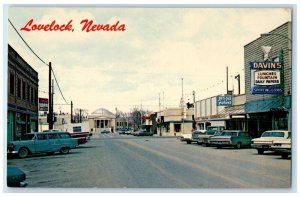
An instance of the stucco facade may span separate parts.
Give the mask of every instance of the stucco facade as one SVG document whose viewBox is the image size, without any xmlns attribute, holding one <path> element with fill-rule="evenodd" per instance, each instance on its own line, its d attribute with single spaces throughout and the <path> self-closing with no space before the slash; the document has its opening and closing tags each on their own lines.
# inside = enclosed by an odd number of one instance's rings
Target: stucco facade
<svg viewBox="0 0 300 197">
<path fill-rule="evenodd" d="M 179 107 L 177 108 L 169 108 L 157 113 L 157 124 L 158 122 L 157 130 L 157 134 L 163 136 L 179 136 L 182 134 L 187 134 L 192 132 L 193 126 L 193 116 L 194 110 L 192 109 L 188 109 Z"/>
</svg>

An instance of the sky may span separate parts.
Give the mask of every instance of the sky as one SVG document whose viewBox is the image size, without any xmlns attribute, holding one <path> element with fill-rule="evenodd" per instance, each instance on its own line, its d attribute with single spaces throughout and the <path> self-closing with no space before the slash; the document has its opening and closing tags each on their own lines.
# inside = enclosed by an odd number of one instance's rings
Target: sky
<svg viewBox="0 0 300 197">
<path fill-rule="evenodd" d="M 291 20 L 291 10 L 284 8 L 263 8 L 258 5 L 254 8 L 221 8 L 213 7 L 209 8 L 199 7 L 182 8 L 178 7 L 144 7 L 134 8 L 129 6 L 125 7 L 102 8 L 98 6 L 79 5 L 75 6 L 28 6 L 8 6 L 8 17 L 28 44 L 43 61 L 51 63 L 61 91 L 68 104 L 72 101 L 75 108 L 87 109 L 90 114 L 98 108 L 105 108 L 114 113 L 116 108 L 121 111 L 128 112 L 135 107 L 150 111 L 158 111 L 160 98 L 161 108 L 178 107 L 183 92 L 185 102 L 193 102 L 192 92 L 195 91 L 195 100 L 199 100 L 226 93 L 226 66 L 229 71 L 229 87 L 237 95 L 238 87 L 238 81 L 234 78 L 237 74 L 241 74 L 241 93 L 245 93 L 244 74 L 244 46 L 259 37 L 261 33 L 266 33 Z M 8 34 L 7 41 L 39 74 L 39 97 L 48 98 L 48 67 L 39 60 L 26 46 L 8 22 L 7 27 Z M 71 20 L 75 31 L 21 31 L 20 29 L 26 25 L 31 18 L 38 24 L 51 24 L 54 19 L 57 24 L 66 24 Z M 85 19 L 92 20 L 96 24 L 115 24 L 118 20 L 120 24 L 125 24 L 125 31 L 104 31 L 86 32 L 81 30 L 83 26 L 79 23 Z M 54 111 L 70 112 L 70 105 L 66 105 L 55 83 Z"/>
</svg>

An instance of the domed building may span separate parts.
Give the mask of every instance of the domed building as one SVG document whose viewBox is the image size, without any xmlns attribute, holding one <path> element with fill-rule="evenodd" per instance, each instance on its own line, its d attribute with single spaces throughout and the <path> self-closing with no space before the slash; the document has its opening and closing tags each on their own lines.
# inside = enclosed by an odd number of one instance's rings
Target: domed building
<svg viewBox="0 0 300 197">
<path fill-rule="evenodd" d="M 88 118 L 89 120 L 89 125 L 92 131 L 106 131 L 113 132 L 115 127 L 115 114 L 114 114 L 106 109 L 102 108 L 100 108 L 91 113 Z"/>
</svg>

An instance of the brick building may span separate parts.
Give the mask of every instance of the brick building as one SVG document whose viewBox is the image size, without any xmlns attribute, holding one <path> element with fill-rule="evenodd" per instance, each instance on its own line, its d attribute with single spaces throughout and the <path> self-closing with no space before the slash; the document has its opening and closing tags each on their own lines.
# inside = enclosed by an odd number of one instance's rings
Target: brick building
<svg viewBox="0 0 300 197">
<path fill-rule="evenodd" d="M 7 73 L 8 77 L 7 86 L 8 105 L 7 118 L 7 140 L 15 140 L 19 138 L 22 134 L 38 131 L 38 84 L 39 80 L 38 77 L 38 73 L 8 44 L 8 68 Z"/>
</svg>

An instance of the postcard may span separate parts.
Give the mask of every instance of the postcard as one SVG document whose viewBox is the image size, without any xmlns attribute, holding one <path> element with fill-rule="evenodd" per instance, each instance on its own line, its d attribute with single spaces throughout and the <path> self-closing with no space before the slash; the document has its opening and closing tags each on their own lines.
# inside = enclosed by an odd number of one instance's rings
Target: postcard
<svg viewBox="0 0 300 197">
<path fill-rule="evenodd" d="M 292 135 L 293 131 L 295 65 L 292 40 L 294 36 L 293 6 L 246 6 L 164 5 L 86 5 L 7 5 L 7 35 L 4 53 L 7 63 L 4 70 L 6 120 L 5 128 L 6 191 L 25 191 L 20 188 L 53 190 L 58 189 L 98 191 L 138 192 L 143 191 L 214 191 L 221 189 L 256 191 L 275 189 L 290 191 L 293 187 L 293 173 Z"/>
</svg>

